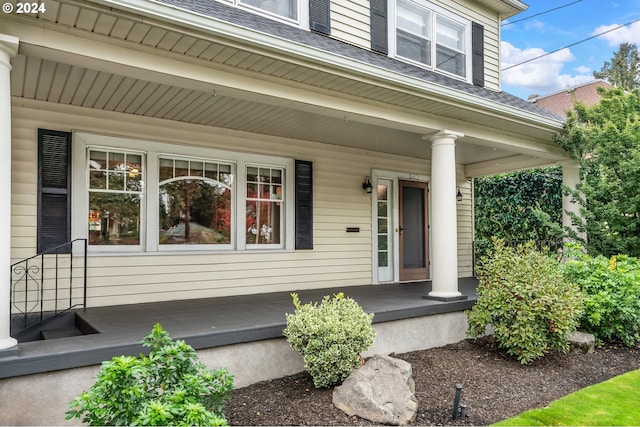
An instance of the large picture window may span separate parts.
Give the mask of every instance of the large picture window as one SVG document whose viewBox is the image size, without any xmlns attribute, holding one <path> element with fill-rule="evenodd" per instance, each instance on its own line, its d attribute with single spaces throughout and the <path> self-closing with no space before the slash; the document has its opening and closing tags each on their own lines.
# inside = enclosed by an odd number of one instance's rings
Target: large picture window
<svg viewBox="0 0 640 427">
<path fill-rule="evenodd" d="M 396 56 L 441 71 L 466 79 L 467 73 L 469 53 L 470 22 L 453 18 L 438 8 L 423 0 L 397 0 L 395 16 L 395 46 Z"/>
<path fill-rule="evenodd" d="M 232 213 L 232 189 L 233 177 L 231 164 L 218 163 L 197 159 L 175 158 L 163 156 L 159 158 L 159 241 L 160 245 L 173 244 L 231 244 Z"/>
</svg>

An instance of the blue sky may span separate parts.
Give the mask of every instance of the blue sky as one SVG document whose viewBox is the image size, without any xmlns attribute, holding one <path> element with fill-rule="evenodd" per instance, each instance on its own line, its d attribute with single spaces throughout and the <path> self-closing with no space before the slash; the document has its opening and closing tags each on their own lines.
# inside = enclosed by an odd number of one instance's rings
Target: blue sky
<svg viewBox="0 0 640 427">
<path fill-rule="evenodd" d="M 535 17 L 508 25 L 505 24 L 574 2 L 576 0 L 523 0 L 529 6 L 528 10 L 517 15 L 504 22 L 502 28 L 501 59 L 503 68 L 572 44 L 612 28 L 640 18 L 640 0 L 581 0 L 569 6 Z M 623 28 L 565 49 L 529 63 L 502 72 L 502 90 L 525 99 L 532 94 L 542 95 L 575 86 L 593 79 L 593 71 L 600 71 L 605 61 L 610 61 L 620 44 L 624 42 L 636 43 L 640 49 L 640 21 Z"/>
</svg>

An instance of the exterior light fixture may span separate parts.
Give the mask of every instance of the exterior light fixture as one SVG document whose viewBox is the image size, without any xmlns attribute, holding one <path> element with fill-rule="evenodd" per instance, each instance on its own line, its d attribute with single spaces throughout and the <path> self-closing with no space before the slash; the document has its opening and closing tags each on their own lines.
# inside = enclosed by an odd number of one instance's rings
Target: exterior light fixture
<svg viewBox="0 0 640 427">
<path fill-rule="evenodd" d="M 367 176 L 366 175 L 364 183 L 362 185 L 363 190 L 365 190 L 368 194 L 372 193 L 372 189 L 373 187 L 371 183 L 370 178 L 371 177 Z"/>
<path fill-rule="evenodd" d="M 463 200 L 463 196 L 461 192 L 459 187 L 457 187 L 457 191 L 456 196 L 457 201 L 460 202 Z"/>
</svg>

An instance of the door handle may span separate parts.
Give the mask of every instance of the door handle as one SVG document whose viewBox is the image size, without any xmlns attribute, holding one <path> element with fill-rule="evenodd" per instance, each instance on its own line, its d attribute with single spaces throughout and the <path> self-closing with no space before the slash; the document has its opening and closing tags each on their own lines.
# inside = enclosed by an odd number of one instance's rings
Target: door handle
<svg viewBox="0 0 640 427">
<path fill-rule="evenodd" d="M 399 231 L 401 235 L 404 229 L 404 227 L 400 226 L 399 227 Z"/>
</svg>

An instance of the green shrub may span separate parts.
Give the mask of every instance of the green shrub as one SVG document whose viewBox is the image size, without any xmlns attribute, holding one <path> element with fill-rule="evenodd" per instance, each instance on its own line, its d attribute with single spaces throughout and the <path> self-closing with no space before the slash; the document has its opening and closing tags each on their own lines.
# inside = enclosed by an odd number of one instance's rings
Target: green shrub
<svg viewBox="0 0 640 427">
<path fill-rule="evenodd" d="M 579 247 L 573 246 L 568 254 L 570 260 L 563 265 L 562 270 L 566 279 L 578 284 L 585 295 L 585 311 L 581 319 L 581 327 L 594 335 L 600 344 L 604 341 L 619 341 L 628 346 L 632 346 L 640 341 L 640 259 L 621 255 L 607 258 L 601 255 L 594 257 L 584 254 Z"/>
<path fill-rule="evenodd" d="M 69 404 L 66 419 L 78 418 L 90 425 L 175 425 L 180 426 L 203 425 L 214 426 L 227 425 L 223 412 L 233 387 L 233 376 L 226 369 L 208 370 L 198 357 L 194 349 L 182 340 L 173 341 L 160 325 L 156 324 L 152 332 L 145 337 L 142 344 L 151 349 L 148 357 L 143 355 L 138 358 L 131 356 L 115 357 L 103 363 L 96 382 L 89 391 L 84 391 Z"/>
<path fill-rule="evenodd" d="M 303 356 L 306 368 L 312 377 L 316 387 L 327 387 L 342 381 L 358 367 L 361 361 L 360 354 L 372 344 L 375 336 L 375 332 L 371 325 L 374 314 L 366 314 L 358 304 L 352 298 L 345 298 L 342 293 L 335 295 L 331 298 L 326 295 L 319 306 L 317 303 L 301 305 L 298 295 L 292 294 L 295 313 L 286 315 L 287 325 L 283 332 L 291 346 Z"/>
<path fill-rule="evenodd" d="M 567 335 L 576 329 L 582 310 L 582 295 L 577 285 L 567 282 L 561 273 L 558 262 L 543 252 L 537 251 L 532 242 L 514 248 L 505 246 L 502 240 L 494 239 L 494 246 L 489 256 L 482 259 L 479 268 L 478 302 L 468 313 L 468 333 L 472 338 L 484 335 L 488 325 L 492 326 L 497 345 L 524 364 L 528 363 L 543 356 L 553 349 L 568 351 Z"/>
</svg>

